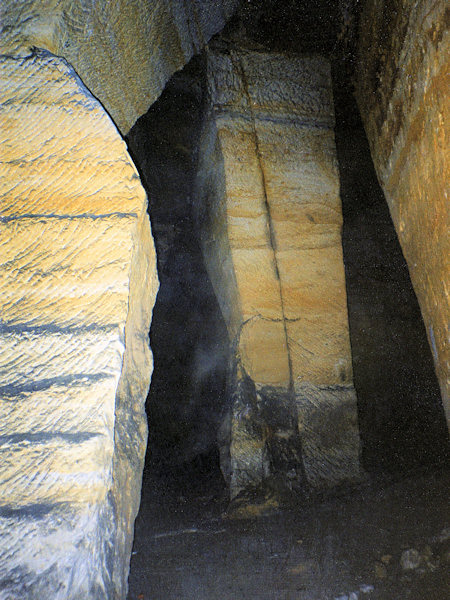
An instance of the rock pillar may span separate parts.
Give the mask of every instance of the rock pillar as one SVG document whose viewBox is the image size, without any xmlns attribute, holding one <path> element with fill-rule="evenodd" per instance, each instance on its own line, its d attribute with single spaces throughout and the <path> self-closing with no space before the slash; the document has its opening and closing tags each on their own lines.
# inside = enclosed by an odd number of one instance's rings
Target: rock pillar
<svg viewBox="0 0 450 600">
<path fill-rule="evenodd" d="M 198 181 L 198 221 L 201 228 L 205 260 L 227 323 L 234 354 L 230 380 L 231 405 L 228 423 L 223 424 L 222 464 L 229 479 L 232 497 L 247 487 L 273 477 L 291 488 L 307 486 L 320 489 L 360 477 L 356 395 L 353 387 L 341 237 L 342 220 L 334 135 L 334 117 L 329 63 L 323 57 L 291 58 L 282 55 L 232 50 L 228 52 L 210 50 L 208 57 L 210 107 L 202 140 Z"/>
</svg>

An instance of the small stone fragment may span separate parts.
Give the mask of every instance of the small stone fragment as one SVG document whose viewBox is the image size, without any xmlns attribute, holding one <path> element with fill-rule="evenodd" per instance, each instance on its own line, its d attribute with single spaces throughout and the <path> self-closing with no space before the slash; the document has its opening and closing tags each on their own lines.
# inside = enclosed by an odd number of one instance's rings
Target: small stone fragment
<svg viewBox="0 0 450 600">
<path fill-rule="evenodd" d="M 439 556 L 435 556 L 431 547 L 427 545 L 424 549 L 422 553 L 422 558 L 424 563 L 426 567 L 429 571 L 435 571 L 439 566 L 440 561 Z"/>
<path fill-rule="evenodd" d="M 421 555 L 416 549 L 412 548 L 404 551 L 401 556 L 400 560 L 400 564 L 403 570 L 413 570 L 419 567 L 421 560 Z"/>
<path fill-rule="evenodd" d="M 289 569 L 289 574 L 294 575 L 299 575 L 305 573 L 306 569 L 307 571 L 307 566 L 304 564 L 301 563 Z"/>
<path fill-rule="evenodd" d="M 375 576 L 379 579 L 383 579 L 387 577 L 387 571 L 385 565 L 381 562 L 376 561 L 378 562 L 375 562 L 375 566 L 374 570 L 375 572 Z"/>
<path fill-rule="evenodd" d="M 370 593 L 375 590 L 373 585 L 365 584 L 364 584 L 360 586 L 360 589 L 361 593 Z"/>
<path fill-rule="evenodd" d="M 435 541 L 440 542 L 444 542 L 450 539 L 450 528 L 444 528 L 441 532 L 437 537 Z"/>
</svg>

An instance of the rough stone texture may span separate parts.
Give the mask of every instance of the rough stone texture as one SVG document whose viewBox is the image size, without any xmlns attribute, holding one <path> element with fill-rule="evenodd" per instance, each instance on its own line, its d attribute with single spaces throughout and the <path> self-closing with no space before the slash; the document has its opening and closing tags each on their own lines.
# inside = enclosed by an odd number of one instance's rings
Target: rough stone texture
<svg viewBox="0 0 450 600">
<path fill-rule="evenodd" d="M 440 385 L 448 421 L 450 416 L 448 368 L 449 352 L 447 332 L 450 315 L 447 290 L 449 245 L 448 228 L 448 203 L 447 182 L 449 177 L 448 154 L 449 106 L 448 88 L 449 78 L 448 59 L 450 51 L 448 24 L 449 12 L 445 2 L 426 0 L 419 2 L 405 1 L 368 0 L 361 15 L 358 69 L 356 78 L 358 102 L 367 133 L 376 170 L 387 199 L 423 315 Z"/>
<path fill-rule="evenodd" d="M 146 208 L 147 199 L 124 143 L 108 115 L 64 60 L 43 51 L 28 57 L 3 57 L 0 63 L 1 74 L 0 253 L 1 324 L 0 453 L 0 599 L 53 599 L 124 598 L 134 520 L 138 505 L 147 425 L 143 406 L 150 379 L 152 362 L 148 342 L 148 329 L 157 286 L 154 251 Z"/>
<path fill-rule="evenodd" d="M 322 57 L 289 58 L 282 55 L 230 50 L 227 54 L 212 49 L 208 56 L 211 109 L 204 132 L 199 171 L 199 224 L 202 230 L 205 259 L 234 345 L 236 365 L 231 385 L 232 405 L 231 416 L 222 433 L 231 446 L 231 467 L 224 468 L 231 478 L 232 495 L 270 474 L 283 473 L 293 484 L 301 484 L 305 474 L 309 485 L 320 487 L 359 477 L 356 399 L 353 387 L 341 242 L 341 212 L 333 130 L 334 120 L 329 65 Z M 271 423 L 268 414 L 278 415 L 279 423 Z M 273 409 L 263 410 L 268 403 Z"/>
<path fill-rule="evenodd" d="M 236 0 L 183 2 L 93 1 L 5 1 L 0 6 L 0 42 L 2 94 L 1 135 L 1 247 L 0 286 L 3 291 L 0 420 L 2 541 L 0 598 L 124 598 L 135 517 L 138 507 L 147 429 L 144 407 L 152 366 L 147 333 L 157 286 L 154 251 L 146 209 L 146 197 L 122 140 L 103 106 L 124 134 L 157 97 L 173 72 L 181 67 L 224 24 L 236 5 Z"/>
<path fill-rule="evenodd" d="M 0 8 L 0 53 L 12 56 L 28 56 L 33 47 L 42 48 L 67 59 L 88 88 L 102 103 L 122 133 L 126 134 L 139 116 L 145 113 L 161 92 L 171 75 L 199 51 L 212 35 L 221 30 L 237 5 L 237 0 L 154 0 L 146 2 L 139 0 L 113 0 L 98 2 L 94 0 L 4 0 Z"/>
</svg>

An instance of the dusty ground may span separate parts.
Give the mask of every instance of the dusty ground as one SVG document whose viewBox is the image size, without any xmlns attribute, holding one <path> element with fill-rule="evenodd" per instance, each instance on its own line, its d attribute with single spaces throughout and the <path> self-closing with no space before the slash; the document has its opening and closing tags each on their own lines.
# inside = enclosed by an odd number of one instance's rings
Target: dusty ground
<svg viewBox="0 0 450 600">
<path fill-rule="evenodd" d="M 347 494 L 332 498 L 303 501 L 287 510 L 274 510 L 272 515 L 248 519 L 231 519 L 224 515 L 226 504 L 218 477 L 210 480 L 209 494 L 200 495 L 208 479 L 197 476 L 198 487 L 192 487 L 194 472 L 186 472 L 180 480 L 147 473 L 144 480 L 143 502 L 136 524 L 136 533 L 129 582 L 129 600 L 372 600 L 443 600 L 449 596 L 450 522 L 448 506 L 450 475 L 448 471 L 440 470 L 400 481 L 373 481 Z"/>
</svg>

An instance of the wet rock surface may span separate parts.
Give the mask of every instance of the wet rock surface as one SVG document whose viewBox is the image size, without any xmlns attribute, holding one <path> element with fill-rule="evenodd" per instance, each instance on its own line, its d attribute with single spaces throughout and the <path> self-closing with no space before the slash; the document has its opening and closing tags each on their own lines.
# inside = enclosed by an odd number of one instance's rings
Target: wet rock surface
<svg viewBox="0 0 450 600">
<path fill-rule="evenodd" d="M 404 600 L 442 600 L 446 595 L 450 581 L 448 573 L 450 541 L 447 501 L 450 490 L 450 472 L 441 470 L 402 480 L 373 480 L 338 496 L 299 500 L 286 509 L 275 506 L 264 517 L 230 518 L 220 478 L 203 475 L 206 493 L 201 491 L 202 476 L 197 470 L 195 474 L 188 467 L 181 478 L 171 476 L 156 479 L 149 471 L 144 478 L 143 501 L 136 525 L 136 532 L 129 583 L 130 589 L 128 600 L 237 600 Z M 191 483 L 195 480 L 199 483 L 196 489 Z"/>
</svg>

